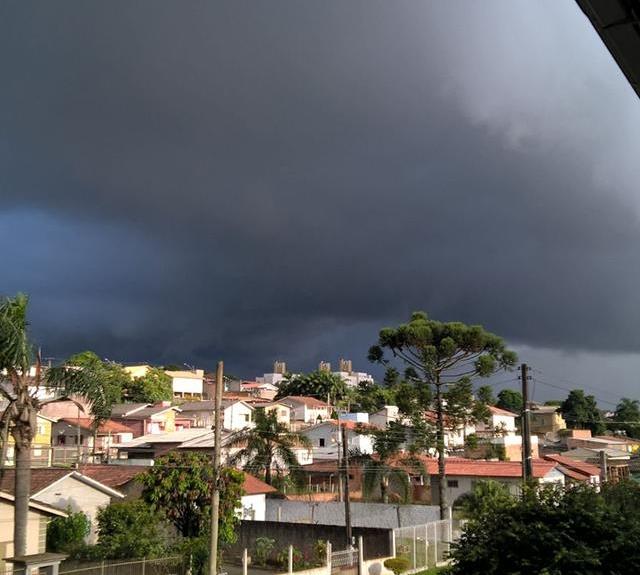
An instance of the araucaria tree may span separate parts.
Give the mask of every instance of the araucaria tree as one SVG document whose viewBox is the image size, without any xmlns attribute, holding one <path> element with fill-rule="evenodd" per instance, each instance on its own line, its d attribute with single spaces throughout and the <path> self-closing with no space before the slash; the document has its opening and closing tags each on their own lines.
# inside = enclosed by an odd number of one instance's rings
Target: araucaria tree
<svg viewBox="0 0 640 575">
<path fill-rule="evenodd" d="M 471 380 L 476 377 L 487 377 L 499 370 L 512 368 L 517 360 L 516 354 L 508 350 L 501 338 L 478 325 L 468 325 L 458 322 L 445 323 L 430 319 L 425 312 L 414 312 L 409 322 L 396 327 L 388 327 L 380 330 L 378 343 L 369 350 L 369 360 L 388 366 L 395 358 L 413 370 L 412 379 L 416 386 L 431 387 L 435 392 L 435 407 L 437 415 L 436 440 L 438 455 L 439 485 L 438 492 L 441 518 L 445 518 L 447 505 L 445 498 L 445 456 L 443 387 Z"/>
<path fill-rule="evenodd" d="M 89 368 L 63 366 L 41 369 L 39 355 L 34 350 L 27 333 L 27 317 L 28 297 L 19 293 L 15 298 L 0 298 L 0 380 L 4 380 L 0 386 L 0 395 L 8 404 L 0 416 L 0 433 L 2 448 L 0 452 L 0 471 L 6 460 L 6 450 L 9 433 L 14 441 L 15 463 L 14 554 L 26 555 L 27 526 L 31 473 L 30 461 L 32 442 L 37 429 L 36 416 L 42 405 L 63 399 L 72 394 L 83 396 L 91 402 L 93 411 L 102 413 L 106 408 L 108 399 L 97 375 Z M 37 390 L 42 387 L 55 389 L 60 396 L 56 399 L 41 401 L 37 396 Z M 31 367 L 35 361 L 35 372 L 31 375 Z"/>
<path fill-rule="evenodd" d="M 273 485 L 273 471 L 279 476 L 289 473 L 295 478 L 299 465 L 295 450 L 297 448 L 311 449 L 311 441 L 305 436 L 291 431 L 283 424 L 277 421 L 277 414 L 273 412 L 268 413 L 261 409 L 256 409 L 254 428 L 240 431 L 226 444 L 230 447 L 237 447 L 241 448 L 229 460 L 230 465 L 241 465 L 245 471 L 257 475 L 263 476 L 266 483 Z"/>
</svg>

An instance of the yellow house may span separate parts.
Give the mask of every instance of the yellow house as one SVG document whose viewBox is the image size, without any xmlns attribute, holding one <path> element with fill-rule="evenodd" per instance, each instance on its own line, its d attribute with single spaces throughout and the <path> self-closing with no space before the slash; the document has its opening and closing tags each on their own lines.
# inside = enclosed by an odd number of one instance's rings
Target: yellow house
<svg viewBox="0 0 640 575">
<path fill-rule="evenodd" d="M 29 506 L 27 536 L 27 554 L 44 553 L 46 545 L 46 533 L 47 525 L 50 519 L 57 516 L 66 517 L 68 513 L 44 503 L 31 500 Z M 0 573 L 10 573 L 12 568 L 1 559 L 14 556 L 13 535 L 14 505 L 14 496 L 0 490 Z"/>
<path fill-rule="evenodd" d="M 36 432 L 32 444 L 31 462 L 33 467 L 47 466 L 51 465 L 52 425 L 56 421 L 44 415 L 38 414 L 36 422 Z M 14 462 L 15 454 L 13 437 L 9 434 L 7 445 L 7 457 L 5 463 L 6 466 L 14 466 Z"/>
</svg>

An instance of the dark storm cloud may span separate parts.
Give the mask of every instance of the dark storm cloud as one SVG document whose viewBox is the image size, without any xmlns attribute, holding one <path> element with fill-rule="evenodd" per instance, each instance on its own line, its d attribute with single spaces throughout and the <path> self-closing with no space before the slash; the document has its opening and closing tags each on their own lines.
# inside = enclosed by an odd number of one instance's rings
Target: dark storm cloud
<svg viewBox="0 0 640 575">
<path fill-rule="evenodd" d="M 636 190 L 639 114 L 635 98 L 584 18 L 571 3 L 375 2 L 234 2 L 68 4 L 64 7 L 5 2 L 0 23 L 0 64 L 6 84 L 0 94 L 0 187 L 4 244 L 11 255 L 0 291 L 29 290 L 34 302 L 33 322 L 38 338 L 60 355 L 90 346 L 121 360 L 210 361 L 220 356 L 249 376 L 282 356 L 307 369 L 321 357 L 352 356 L 359 364 L 381 325 L 402 320 L 413 309 L 422 307 L 438 318 L 479 322 L 517 343 L 568 350 L 639 351 L 637 288 L 640 272 Z"/>
</svg>

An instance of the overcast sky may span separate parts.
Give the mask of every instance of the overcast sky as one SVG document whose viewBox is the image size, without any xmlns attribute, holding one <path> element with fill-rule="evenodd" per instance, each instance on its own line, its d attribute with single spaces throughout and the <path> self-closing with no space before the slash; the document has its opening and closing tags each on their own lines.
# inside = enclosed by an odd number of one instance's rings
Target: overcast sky
<svg viewBox="0 0 640 575">
<path fill-rule="evenodd" d="M 2 250 L 0 293 L 27 292 L 31 297 L 32 332 L 48 356 L 61 357 L 87 348 L 117 361 L 184 362 L 210 368 L 222 357 L 228 370 L 248 378 L 269 370 L 274 359 L 285 359 L 292 370 L 311 370 L 320 359 L 352 358 L 355 368 L 370 370 L 365 354 L 381 326 L 403 322 L 414 308 L 440 319 L 479 323 L 502 336 L 538 371 L 538 398 L 567 394 L 548 385 L 598 387 L 597 397 L 614 403 L 622 395 L 639 396 L 640 344 L 640 220 L 640 103 L 589 23 L 572 0 L 498 1 L 253 0 L 40 3 L 8 0 L 0 4 L 0 243 Z"/>
</svg>

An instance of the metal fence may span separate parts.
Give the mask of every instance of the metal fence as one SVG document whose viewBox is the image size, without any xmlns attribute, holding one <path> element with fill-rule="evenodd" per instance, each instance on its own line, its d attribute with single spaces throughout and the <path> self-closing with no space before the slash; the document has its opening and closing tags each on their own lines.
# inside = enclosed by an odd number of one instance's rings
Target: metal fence
<svg viewBox="0 0 640 575">
<path fill-rule="evenodd" d="M 111 560 L 94 562 L 67 560 L 60 565 L 59 575 L 186 575 L 189 566 L 182 557 L 167 557 L 163 558 L 134 560 Z"/>
<path fill-rule="evenodd" d="M 459 538 L 462 532 L 462 522 L 454 520 L 442 520 L 420 525 L 394 529 L 395 553 L 397 557 L 402 557 L 408 560 L 411 566 L 409 573 L 414 573 L 440 565 L 446 562 L 451 548 L 451 543 Z"/>
</svg>

